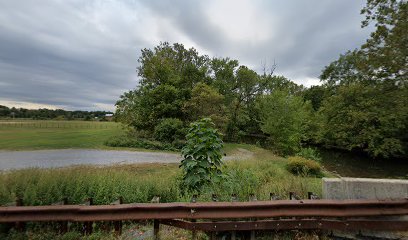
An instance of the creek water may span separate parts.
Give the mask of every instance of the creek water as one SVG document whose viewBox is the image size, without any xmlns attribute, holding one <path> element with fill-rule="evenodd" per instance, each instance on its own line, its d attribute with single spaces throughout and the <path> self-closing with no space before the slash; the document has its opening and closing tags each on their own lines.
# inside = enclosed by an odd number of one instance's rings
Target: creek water
<svg viewBox="0 0 408 240">
<path fill-rule="evenodd" d="M 28 168 L 48 168 L 63 167 L 75 165 L 105 165 L 118 164 L 141 163 L 176 163 L 180 162 L 181 158 L 180 154 L 173 153 L 151 152 L 122 151 L 108 150 L 77 149 L 61 149 L 57 150 L 46 150 L 24 151 L 0 151 L 0 170 L 6 170 Z"/>
<path fill-rule="evenodd" d="M 320 150 L 320 154 L 322 158 L 322 164 L 326 169 L 343 177 L 351 177 L 374 178 L 391 178 L 408 179 L 408 160 L 392 159 L 372 159 L 364 155 L 342 151 L 328 150 Z"/>
<path fill-rule="evenodd" d="M 143 163 L 180 163 L 182 158 L 180 153 L 152 152 L 125 151 L 113 150 L 82 149 L 58 149 L 54 150 L 44 150 L 22 151 L 0 151 L 0 170 L 8 170 L 28 168 L 48 168 L 65 167 L 75 165 L 105 165 L 120 164 Z M 224 160 L 236 159 L 237 160 L 252 158 L 252 152 L 242 149 L 237 149 L 237 152 L 229 156 L 223 157 Z"/>
<path fill-rule="evenodd" d="M 125 151 L 86 149 L 61 149 L 59 150 L 12 151 L 0 151 L 0 170 L 7 170 L 37 167 L 42 168 L 46 168 L 63 167 L 82 164 L 93 165 L 127 164 L 132 163 L 179 163 L 181 159 L 180 153 L 147 152 Z M 329 150 L 320 150 L 320 154 L 322 158 L 322 164 L 324 168 L 332 172 L 343 177 L 393 178 L 401 178 L 408 179 L 408 160 L 404 161 L 400 160 L 390 159 L 386 160 L 382 159 L 371 159 L 367 157 L 353 153 Z M 224 157 L 225 160 L 232 159 L 249 159 L 252 157 L 251 152 L 242 149 L 232 156 Z"/>
</svg>

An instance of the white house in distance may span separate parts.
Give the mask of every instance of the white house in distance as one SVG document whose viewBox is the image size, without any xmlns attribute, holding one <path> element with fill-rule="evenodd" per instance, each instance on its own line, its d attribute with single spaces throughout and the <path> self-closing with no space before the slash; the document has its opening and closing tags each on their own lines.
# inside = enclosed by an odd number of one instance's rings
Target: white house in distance
<svg viewBox="0 0 408 240">
<path fill-rule="evenodd" d="M 110 114 L 105 114 L 105 118 L 109 121 L 111 121 L 113 117 L 113 114 L 109 113 Z"/>
</svg>

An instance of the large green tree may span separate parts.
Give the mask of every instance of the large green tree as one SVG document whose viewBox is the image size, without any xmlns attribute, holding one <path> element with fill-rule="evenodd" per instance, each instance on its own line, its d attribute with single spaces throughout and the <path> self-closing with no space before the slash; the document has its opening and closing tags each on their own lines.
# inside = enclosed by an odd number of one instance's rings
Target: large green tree
<svg viewBox="0 0 408 240">
<path fill-rule="evenodd" d="M 226 109 L 224 103 L 224 96 L 219 93 L 216 89 L 204 83 L 198 83 L 192 90 L 191 98 L 184 104 L 183 110 L 185 113 L 188 120 L 195 121 L 206 117 L 210 117 L 216 125 L 218 129 L 225 129 L 225 125 L 227 120 L 226 113 Z"/>
<path fill-rule="evenodd" d="M 326 87 L 325 98 L 320 108 L 319 113 L 322 125 L 319 129 L 320 136 L 319 141 L 327 146 L 332 146 L 352 150 L 362 150 L 374 157 L 380 156 L 385 157 L 406 156 L 408 149 L 408 86 L 407 82 L 408 30 L 407 1 L 381 0 L 369 0 L 361 12 L 367 16 L 362 24 L 363 28 L 374 22 L 375 31 L 361 48 L 342 55 L 323 70 L 321 78 Z"/>
<path fill-rule="evenodd" d="M 362 27 L 366 27 L 374 23 L 375 30 L 371 33 L 370 37 L 361 49 L 362 53 L 368 60 L 367 69 L 373 80 L 390 82 L 391 84 L 404 85 L 408 85 L 408 2 L 405 0 L 367 0 L 367 3 L 361 12 L 366 15 L 366 19 L 362 22 Z"/>
<path fill-rule="evenodd" d="M 226 141 L 239 141 L 242 136 L 250 136 L 263 133 L 260 126 L 260 114 L 256 104 L 258 98 L 265 94 L 283 90 L 295 95 L 299 94 L 304 89 L 282 76 L 274 76 L 272 72 L 260 74 L 245 66 L 239 65 L 239 61 L 226 58 L 210 58 L 204 55 L 200 55 L 194 48 L 186 49 L 180 44 L 162 43 L 153 49 L 143 49 L 139 61 L 138 74 L 140 78 L 139 85 L 134 90 L 124 93 L 116 104 L 116 118 L 139 131 L 152 135 L 158 125 L 166 119 L 171 119 L 174 123 L 178 118 L 185 125 L 200 118 L 211 117 L 219 129 L 224 132 Z"/>
<path fill-rule="evenodd" d="M 383 91 L 382 86 L 366 85 L 359 83 L 353 83 L 353 84 L 341 86 L 337 89 L 335 94 L 325 100 L 319 112 L 323 119 L 323 123 L 319 128 L 321 142 L 329 146 L 335 146 L 343 149 L 352 150 L 363 150 L 375 157 L 380 156 L 385 157 L 389 157 L 401 155 L 406 151 L 406 142 L 404 142 L 407 136 L 408 98 L 407 94 L 400 91 Z"/>
<path fill-rule="evenodd" d="M 162 43 L 153 49 L 143 49 L 139 60 L 138 75 L 140 78 L 139 85 L 136 89 L 123 94 L 117 104 L 116 116 L 119 120 L 132 126 L 139 130 L 143 129 L 152 131 L 162 118 L 174 118 L 184 120 L 189 119 L 183 111 L 183 107 L 187 101 L 191 98 L 191 92 L 194 86 L 200 82 L 207 82 L 211 80 L 209 76 L 209 58 L 204 55 L 199 55 L 197 51 L 193 48 L 186 50 L 182 44 L 177 44 L 171 45 L 167 43 Z"/>
<path fill-rule="evenodd" d="M 271 94 L 263 96 L 259 99 L 258 106 L 261 116 L 261 128 L 263 132 L 268 134 L 273 147 L 280 153 L 287 155 L 296 153 L 300 150 L 302 142 L 306 138 L 311 119 L 311 112 L 312 108 L 310 102 L 305 102 L 302 97 L 291 94 L 286 91 L 275 90 Z"/>
</svg>

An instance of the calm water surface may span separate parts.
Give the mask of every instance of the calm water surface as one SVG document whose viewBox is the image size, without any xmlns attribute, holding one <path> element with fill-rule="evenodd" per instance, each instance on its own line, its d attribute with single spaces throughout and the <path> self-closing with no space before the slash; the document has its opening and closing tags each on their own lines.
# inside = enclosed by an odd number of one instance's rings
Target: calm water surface
<svg viewBox="0 0 408 240">
<path fill-rule="evenodd" d="M 6 170 L 36 167 L 43 168 L 51 168 L 85 164 L 88 165 L 105 165 L 118 164 L 141 163 L 179 163 L 181 159 L 180 153 L 145 152 L 125 151 L 86 149 L 63 149 L 59 150 L 46 150 L 24 151 L 0 151 L 0 170 Z M 391 159 L 387 160 L 374 160 L 364 156 L 341 151 L 321 150 L 322 164 L 326 169 L 343 177 L 393 178 L 403 178 L 408 179 L 408 161 L 396 160 Z M 240 158 L 247 159 L 252 157 L 250 153 L 240 151 L 238 155 L 225 157 L 224 159 L 236 159 Z"/>
<path fill-rule="evenodd" d="M 180 163 L 182 158 L 180 153 L 150 152 L 125 151 L 111 150 L 82 149 L 61 149 L 57 150 L 45 150 L 23 151 L 0 151 L 0 170 L 7 170 L 29 168 L 48 168 L 65 167 L 75 165 L 105 165 L 120 164 L 143 163 Z M 252 153 L 244 149 L 238 149 L 236 154 L 222 158 L 225 160 L 236 159 L 248 159 L 252 157 Z"/>
<path fill-rule="evenodd" d="M 91 165 L 105 165 L 118 164 L 141 163 L 176 163 L 180 162 L 181 158 L 180 154 L 174 153 L 148 152 L 125 151 L 105 150 L 79 149 L 63 149 L 61 150 L 46 150 L 24 151 L 0 151 L 0 170 L 6 170 L 28 168 L 36 167 L 41 168 L 46 168 L 63 167 L 82 164 Z"/>
<path fill-rule="evenodd" d="M 408 160 L 402 160 L 390 159 L 386 160 L 382 159 L 371 159 L 366 156 L 361 155 L 347 152 L 340 151 L 326 150 L 321 150 L 322 164 L 327 170 L 334 172 L 338 174 L 343 177 L 353 177 L 376 178 L 401 178 L 408 179 Z"/>
</svg>

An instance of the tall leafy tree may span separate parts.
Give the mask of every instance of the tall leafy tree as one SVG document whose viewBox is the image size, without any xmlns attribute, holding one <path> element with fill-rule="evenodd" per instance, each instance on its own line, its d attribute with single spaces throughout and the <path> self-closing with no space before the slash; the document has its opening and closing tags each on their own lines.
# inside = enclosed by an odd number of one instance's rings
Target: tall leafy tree
<svg viewBox="0 0 408 240">
<path fill-rule="evenodd" d="M 324 99 L 326 94 L 326 90 L 324 86 L 311 86 L 311 87 L 304 90 L 303 92 L 303 96 L 304 100 L 309 101 L 310 101 L 314 110 L 317 111 L 320 107 Z"/>
<path fill-rule="evenodd" d="M 224 103 L 224 96 L 220 94 L 217 90 L 210 86 L 204 83 L 198 83 L 192 90 L 192 94 L 191 98 L 184 105 L 183 110 L 185 113 L 188 120 L 194 121 L 203 118 L 211 118 L 214 122 L 217 127 L 221 129 L 225 129 L 225 124 L 227 120 L 226 115 L 225 117 L 226 109 Z"/>
<path fill-rule="evenodd" d="M 161 44 L 153 49 L 143 49 L 139 60 L 138 75 L 140 79 L 139 85 L 137 89 L 123 94 L 117 104 L 116 114 L 120 120 L 131 125 L 137 129 L 140 129 L 153 131 L 154 127 L 164 118 L 174 118 L 186 120 L 187 118 L 183 109 L 184 104 L 191 98 L 191 92 L 194 86 L 200 82 L 208 82 L 212 79 L 209 76 L 209 58 L 200 54 L 193 48 L 186 50 L 182 44 L 177 44 L 171 45 L 165 42 Z"/>
<path fill-rule="evenodd" d="M 362 150 L 374 157 L 389 157 L 401 155 L 405 152 L 406 147 L 403 139 L 407 136 L 407 100 L 403 100 L 405 94 L 401 92 L 380 92 L 375 85 L 364 85 L 360 83 L 356 83 L 338 87 L 336 94 L 326 99 L 320 110 L 320 114 L 324 118 L 323 125 L 320 126 L 321 142 L 327 145 L 349 150 Z"/>
<path fill-rule="evenodd" d="M 367 0 L 366 6 L 362 9 L 361 13 L 366 15 L 366 19 L 362 23 L 362 27 L 366 27 L 374 22 L 375 31 L 371 33 L 370 37 L 362 47 L 361 51 L 368 58 L 370 75 L 376 80 L 392 82 L 390 84 L 408 85 L 408 30 L 408 2 L 405 0 Z"/>
<path fill-rule="evenodd" d="M 408 28 L 407 1 L 383 0 L 368 0 L 366 5 L 361 12 L 366 15 L 366 19 L 361 23 L 363 28 L 374 22 L 375 29 L 365 44 L 361 48 L 346 53 L 326 67 L 322 72 L 321 79 L 325 84 L 327 97 L 323 102 L 319 112 L 323 123 L 320 129 L 320 142 L 324 144 L 350 150 L 357 149 L 365 151 L 373 157 L 381 156 L 385 157 L 406 156 L 408 149 L 408 92 L 407 76 L 408 36 L 407 26 Z"/>
<path fill-rule="evenodd" d="M 262 131 L 270 136 L 271 143 L 274 148 L 284 155 L 294 154 L 300 150 L 302 142 L 306 137 L 311 118 L 311 106 L 309 102 L 304 102 L 302 97 L 290 94 L 286 91 L 282 91 L 276 90 L 270 94 L 261 97 L 258 103 L 258 108 L 260 109 L 261 121 L 261 127 Z"/>
<path fill-rule="evenodd" d="M 259 122 L 260 118 L 259 110 L 256 106 L 257 99 L 267 93 L 279 90 L 284 90 L 294 94 L 300 94 L 302 87 L 281 76 L 274 76 L 272 71 L 261 75 L 246 66 L 239 65 L 239 61 L 226 58 L 215 58 L 209 59 L 206 55 L 201 55 L 194 49 L 185 49 L 183 45 L 163 43 L 153 49 L 143 49 L 139 61 L 138 74 L 140 78 L 139 87 L 123 94 L 117 103 L 116 118 L 138 130 L 153 132 L 157 125 L 164 119 L 179 119 L 185 124 L 203 117 L 211 117 L 218 127 L 225 132 L 225 140 L 230 141 L 239 141 L 241 136 L 262 133 Z"/>
</svg>

